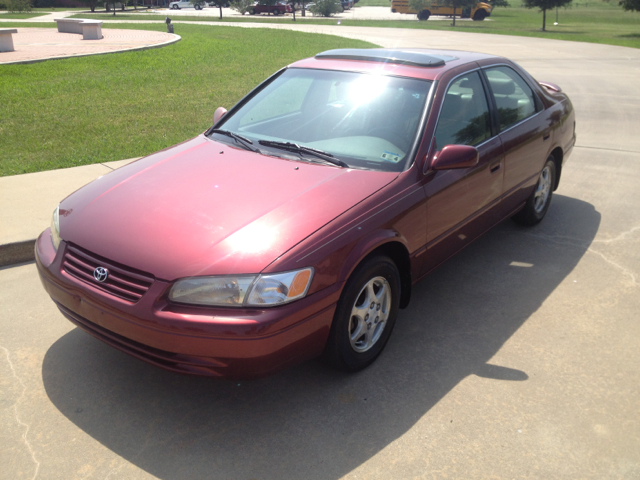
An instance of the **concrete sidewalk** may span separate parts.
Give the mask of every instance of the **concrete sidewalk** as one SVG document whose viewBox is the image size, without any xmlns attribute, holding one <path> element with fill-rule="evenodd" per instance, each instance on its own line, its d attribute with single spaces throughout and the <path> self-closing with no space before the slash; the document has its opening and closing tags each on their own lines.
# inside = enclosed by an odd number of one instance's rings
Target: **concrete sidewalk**
<svg viewBox="0 0 640 480">
<path fill-rule="evenodd" d="M 38 235 L 50 225 L 53 210 L 64 198 L 79 188 L 95 179 L 137 159 L 135 158 L 118 161 L 14 176 L 0 177 L 0 267 L 34 260 L 34 244 Z"/>
<path fill-rule="evenodd" d="M 14 51 L 3 52 L 0 56 L 0 64 L 9 64 L 32 63 L 46 60 L 130 51 L 164 47 L 181 40 L 179 35 L 162 32 L 145 30 L 114 29 L 110 28 L 102 31 L 103 38 L 96 40 L 84 40 L 81 34 L 60 32 L 53 28 L 28 28 L 18 27 L 17 33 L 13 34 Z"/>
</svg>

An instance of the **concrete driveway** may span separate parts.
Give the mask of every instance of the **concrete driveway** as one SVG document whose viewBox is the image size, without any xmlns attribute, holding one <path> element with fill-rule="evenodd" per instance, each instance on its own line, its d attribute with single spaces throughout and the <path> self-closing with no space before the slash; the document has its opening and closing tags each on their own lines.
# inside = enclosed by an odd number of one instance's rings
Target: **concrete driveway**
<svg viewBox="0 0 640 480">
<path fill-rule="evenodd" d="M 460 48 L 498 54 L 515 59 L 537 78 L 559 84 L 570 94 L 578 115 L 578 141 L 545 221 L 528 230 L 506 221 L 417 285 L 410 307 L 402 312 L 386 351 L 372 367 L 354 376 L 338 374 L 313 361 L 267 379 L 249 382 L 222 382 L 176 375 L 151 367 L 112 349 L 75 328 L 59 314 L 39 284 L 33 263 L 0 270 L 0 409 L 0 478 L 217 479 L 453 478 L 640 479 L 640 209 L 640 95 L 636 86 L 640 73 L 640 50 L 518 37 L 407 30 L 367 29 L 297 25 L 295 29 L 360 38 L 384 46 Z"/>
</svg>

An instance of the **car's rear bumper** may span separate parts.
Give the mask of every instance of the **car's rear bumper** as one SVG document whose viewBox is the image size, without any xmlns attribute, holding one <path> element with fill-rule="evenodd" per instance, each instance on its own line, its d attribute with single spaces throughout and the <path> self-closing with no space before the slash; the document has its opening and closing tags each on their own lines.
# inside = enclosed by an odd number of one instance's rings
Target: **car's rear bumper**
<svg viewBox="0 0 640 480">
<path fill-rule="evenodd" d="M 69 275 L 62 267 L 66 244 L 62 242 L 56 255 L 50 239 L 50 231 L 46 229 L 36 242 L 36 264 L 44 287 L 65 317 L 95 337 L 116 348 L 142 360 L 168 370 L 184 373 L 234 378 L 258 377 L 270 374 L 284 367 L 320 355 L 326 342 L 341 286 L 335 285 L 288 305 L 261 309 L 209 308 L 178 306 L 167 301 L 167 293 L 172 283 L 156 279 L 150 289 L 135 303 L 115 297 Z"/>
</svg>

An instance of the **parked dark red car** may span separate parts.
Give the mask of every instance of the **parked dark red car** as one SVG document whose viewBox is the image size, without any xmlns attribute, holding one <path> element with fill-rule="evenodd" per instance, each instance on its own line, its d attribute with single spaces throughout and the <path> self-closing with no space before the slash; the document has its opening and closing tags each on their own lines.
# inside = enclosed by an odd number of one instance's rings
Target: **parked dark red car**
<svg viewBox="0 0 640 480">
<path fill-rule="evenodd" d="M 575 141 L 575 115 L 569 99 L 553 84 L 539 82 L 506 58 L 454 51 L 331 50 L 288 66 L 267 79 L 228 112 L 218 108 L 212 128 L 193 139 L 130 164 L 92 182 L 61 202 L 48 229 L 37 239 L 36 263 L 44 286 L 63 314 L 78 326 L 112 346 L 155 365 L 178 372 L 229 377 L 261 376 L 321 354 L 336 367 L 352 372 L 366 367 L 381 353 L 392 332 L 399 309 L 408 306 L 413 284 L 506 217 L 529 226 L 543 219 Z"/>
<path fill-rule="evenodd" d="M 257 1 L 250 11 L 250 14 L 254 15 L 264 13 L 275 15 L 279 15 L 287 13 L 292 13 L 291 5 L 286 2 L 282 1 L 278 1 L 273 5 L 269 5 L 263 1 Z"/>
</svg>

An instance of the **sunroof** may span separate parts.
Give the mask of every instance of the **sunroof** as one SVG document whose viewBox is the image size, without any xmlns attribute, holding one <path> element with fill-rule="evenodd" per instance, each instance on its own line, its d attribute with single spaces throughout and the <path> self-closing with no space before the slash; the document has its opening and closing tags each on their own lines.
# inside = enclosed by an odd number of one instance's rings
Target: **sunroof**
<svg viewBox="0 0 640 480">
<path fill-rule="evenodd" d="M 399 64 L 422 67 L 436 67 L 445 65 L 446 62 L 456 59 L 456 57 L 441 55 L 435 55 L 415 50 L 399 50 L 377 49 L 336 49 L 323 52 L 315 55 L 315 58 L 322 59 L 337 59 L 360 60 Z"/>
</svg>

